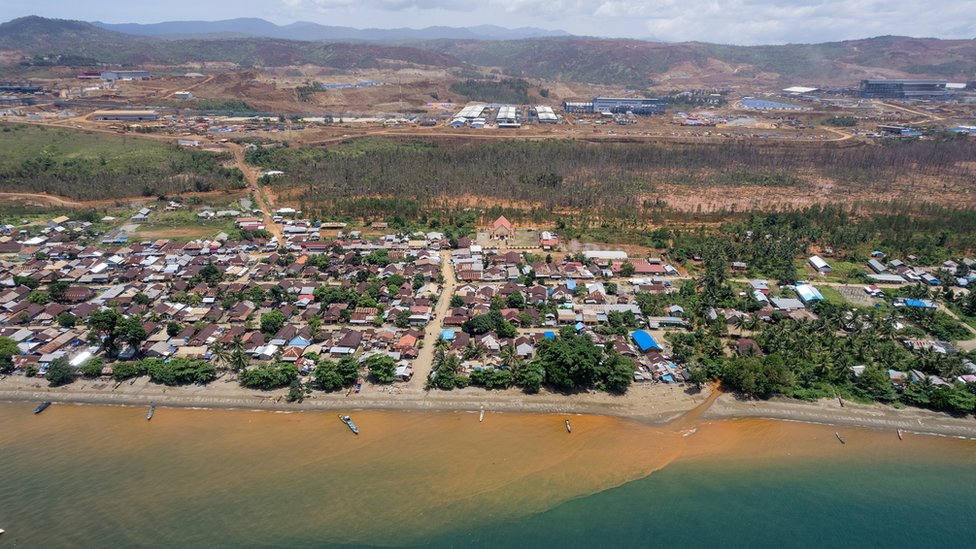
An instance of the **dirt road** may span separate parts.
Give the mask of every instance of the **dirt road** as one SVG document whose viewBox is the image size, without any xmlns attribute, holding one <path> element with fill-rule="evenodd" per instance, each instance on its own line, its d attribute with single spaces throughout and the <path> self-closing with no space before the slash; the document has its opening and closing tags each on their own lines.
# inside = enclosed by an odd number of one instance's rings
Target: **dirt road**
<svg viewBox="0 0 976 549">
<path fill-rule="evenodd" d="M 264 223 L 268 231 L 272 233 L 279 244 L 279 246 L 284 247 L 286 243 L 280 226 L 273 222 L 271 214 L 273 206 L 263 193 L 255 170 L 245 162 L 244 153 L 244 148 L 240 145 L 233 143 L 226 143 L 227 147 L 232 151 L 236 162 L 244 177 L 253 195 L 256 202 L 263 213 Z"/>
<path fill-rule="evenodd" d="M 451 259 L 450 251 L 445 250 L 440 252 L 441 262 L 441 271 L 444 281 L 439 298 L 434 308 L 434 317 L 425 330 L 424 345 L 414 362 L 414 376 L 407 385 L 412 388 L 423 388 L 432 369 L 435 347 L 443 328 L 443 321 L 449 311 L 451 298 L 455 292 L 457 284 Z"/>
</svg>

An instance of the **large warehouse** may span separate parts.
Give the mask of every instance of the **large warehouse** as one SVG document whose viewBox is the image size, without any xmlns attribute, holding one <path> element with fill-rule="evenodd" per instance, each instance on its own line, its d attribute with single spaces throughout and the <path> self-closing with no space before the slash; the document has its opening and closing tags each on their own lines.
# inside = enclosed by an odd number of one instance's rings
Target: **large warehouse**
<svg viewBox="0 0 976 549">
<path fill-rule="evenodd" d="M 630 113 L 643 115 L 652 114 L 664 114 L 668 99 L 664 98 L 626 98 L 596 97 L 590 102 L 564 102 L 564 109 L 568 112 L 620 113 Z"/>
<path fill-rule="evenodd" d="M 945 99 L 948 95 L 946 87 L 947 82 L 938 80 L 862 80 L 859 89 L 859 96 L 863 98 L 892 99 Z"/>
<path fill-rule="evenodd" d="M 130 70 L 128 71 L 103 71 L 101 74 L 101 79 L 107 81 L 130 80 L 147 80 L 151 78 L 151 74 L 147 71 L 135 70 Z"/>
<path fill-rule="evenodd" d="M 96 111 L 91 115 L 91 119 L 97 121 L 129 121 L 133 122 L 142 121 L 154 121 L 158 120 L 159 116 L 157 112 L 152 110 L 103 110 L 101 111 Z"/>
</svg>

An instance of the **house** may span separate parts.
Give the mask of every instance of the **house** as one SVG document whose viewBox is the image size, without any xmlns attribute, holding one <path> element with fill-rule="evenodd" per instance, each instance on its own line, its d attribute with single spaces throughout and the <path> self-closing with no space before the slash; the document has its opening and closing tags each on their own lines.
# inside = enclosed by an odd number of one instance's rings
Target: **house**
<svg viewBox="0 0 976 549">
<path fill-rule="evenodd" d="M 637 330 L 631 334 L 631 338 L 641 351 L 642 352 L 646 352 L 651 350 L 662 351 L 663 349 L 646 330 Z"/>
<path fill-rule="evenodd" d="M 774 308 L 781 311 L 788 311 L 804 309 L 804 305 L 800 300 L 792 298 L 784 298 L 774 297 L 769 299 Z"/>
<path fill-rule="evenodd" d="M 825 274 L 830 273 L 832 269 L 828 263 L 818 255 L 813 255 L 808 260 L 809 264 L 820 274 Z"/>
<path fill-rule="evenodd" d="M 798 284 L 795 285 L 795 290 L 801 301 L 806 305 L 819 301 L 823 301 L 825 299 L 822 295 L 814 286 L 807 284 Z"/>
</svg>

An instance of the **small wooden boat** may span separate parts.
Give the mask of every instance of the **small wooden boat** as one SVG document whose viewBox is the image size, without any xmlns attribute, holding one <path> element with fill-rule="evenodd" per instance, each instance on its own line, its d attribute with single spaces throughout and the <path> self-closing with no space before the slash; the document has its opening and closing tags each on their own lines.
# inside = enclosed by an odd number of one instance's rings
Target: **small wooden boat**
<svg viewBox="0 0 976 549">
<path fill-rule="evenodd" d="M 361 390 L 363 382 L 362 378 L 358 379 L 355 385 L 354 391 L 358 394 Z"/>
<path fill-rule="evenodd" d="M 6 530 L 0 529 L 0 535 L 2 535 L 5 531 Z"/>
<path fill-rule="evenodd" d="M 351 419 L 351 417 L 347 415 L 346 416 L 338 415 L 339 419 L 348 426 L 353 433 L 357 435 L 359 434 L 359 430 Z"/>
<path fill-rule="evenodd" d="M 483 422 L 485 415 L 485 411 L 484 406 L 482 406 L 480 411 L 479 422 Z"/>
<path fill-rule="evenodd" d="M 903 433 L 902 429 L 897 429 L 897 435 L 899 439 L 899 440 L 903 440 Z"/>
<path fill-rule="evenodd" d="M 154 414 L 155 408 L 156 407 L 155 402 L 151 403 L 147 414 L 147 421 L 152 419 Z"/>
<path fill-rule="evenodd" d="M 570 420 L 566 419 L 565 422 L 565 426 L 568 433 L 572 433 L 572 429 L 571 425 Z"/>
<path fill-rule="evenodd" d="M 51 406 L 52 402 L 48 401 L 49 402 L 44 402 L 38 406 L 34 409 L 34 415 L 39 414 L 45 410 L 50 406 Z"/>
<path fill-rule="evenodd" d="M 846 444 L 846 442 L 844 438 L 838 433 L 840 432 L 835 432 L 835 435 L 841 444 Z"/>
</svg>

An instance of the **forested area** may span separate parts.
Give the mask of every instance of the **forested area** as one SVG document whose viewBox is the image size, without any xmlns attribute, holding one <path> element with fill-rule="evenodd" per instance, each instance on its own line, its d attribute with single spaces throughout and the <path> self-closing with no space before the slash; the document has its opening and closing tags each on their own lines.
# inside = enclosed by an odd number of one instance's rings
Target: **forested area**
<svg viewBox="0 0 976 549">
<path fill-rule="evenodd" d="M 507 103 L 521 105 L 530 103 L 529 92 L 530 86 L 529 82 L 523 79 L 483 80 L 468 79 L 464 81 L 452 83 L 450 87 L 451 91 L 465 96 L 474 101 L 482 101 L 496 103 Z"/>
<path fill-rule="evenodd" d="M 19 125 L 1 125 L 0 130 L 0 191 L 12 191 L 45 193 L 85 200 L 91 200 L 139 196 L 170 195 L 182 192 L 205 191 L 229 188 L 241 188 L 244 184 L 239 170 L 222 167 L 216 156 L 201 151 L 185 150 L 161 142 L 71 130 Z"/>
<path fill-rule="evenodd" d="M 967 140 L 931 141 L 884 145 L 803 147 L 750 142 L 715 144 L 591 143 L 563 140 L 456 143 L 376 140 L 354 141 L 323 152 L 291 148 L 258 153 L 262 167 L 287 171 L 274 185 L 292 188 L 308 206 L 328 214 L 341 213 L 341 205 L 355 197 L 410 197 L 427 206 L 444 197 L 478 196 L 531 203 L 545 210 L 582 211 L 635 211 L 639 214 L 661 208 L 652 196 L 664 185 L 704 189 L 712 187 L 760 186 L 789 188 L 810 186 L 810 179 L 826 177 L 859 193 L 872 192 L 885 202 L 894 182 L 928 181 L 938 176 L 940 185 L 972 178 L 971 168 L 966 164 L 976 152 L 976 144 Z M 913 200 L 912 196 L 893 196 L 889 199 Z"/>
</svg>

